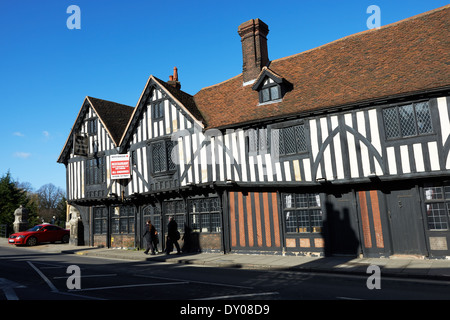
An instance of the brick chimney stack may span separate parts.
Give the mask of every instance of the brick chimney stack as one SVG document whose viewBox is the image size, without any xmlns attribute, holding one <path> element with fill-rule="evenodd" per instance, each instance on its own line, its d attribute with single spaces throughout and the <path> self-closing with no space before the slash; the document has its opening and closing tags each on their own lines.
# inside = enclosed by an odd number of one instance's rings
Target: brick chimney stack
<svg viewBox="0 0 450 320">
<path fill-rule="evenodd" d="M 267 35 L 269 31 L 268 27 L 264 22 L 259 19 L 253 19 L 241 24 L 238 29 L 238 32 L 241 38 L 243 57 L 243 79 L 244 83 L 256 79 L 263 67 L 268 65 L 269 62 L 267 44 Z"/>
<path fill-rule="evenodd" d="M 181 85 L 179 81 L 178 80 L 178 74 L 177 67 L 174 67 L 174 71 L 172 76 L 171 74 L 169 77 L 169 81 L 167 83 L 178 89 L 181 89 Z"/>
</svg>

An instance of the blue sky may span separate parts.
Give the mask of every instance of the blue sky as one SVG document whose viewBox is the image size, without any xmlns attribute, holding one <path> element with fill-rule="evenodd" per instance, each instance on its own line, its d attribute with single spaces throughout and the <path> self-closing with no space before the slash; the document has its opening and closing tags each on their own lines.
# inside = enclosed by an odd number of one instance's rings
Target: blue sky
<svg viewBox="0 0 450 320">
<path fill-rule="evenodd" d="M 241 43 L 237 30 L 240 23 L 258 17 L 269 26 L 268 44 L 269 58 L 273 60 L 301 52 L 367 29 L 366 21 L 371 16 L 365 11 L 370 4 L 380 6 L 382 26 L 446 5 L 447 1 L 381 0 L 327 1 L 289 1 L 249 1 L 175 0 L 169 1 L 125 0 L 0 0 L 0 137 L 0 177 L 9 170 L 13 178 L 21 182 L 29 182 L 35 190 L 48 182 L 65 189 L 65 166 L 56 162 L 86 95 L 135 106 L 150 74 L 167 81 L 176 65 L 183 90 L 193 95 L 203 87 L 221 82 L 240 73 L 242 69 Z M 69 5 L 77 5 L 81 10 L 81 29 L 68 29 L 66 23 L 71 14 L 66 12 Z"/>
</svg>

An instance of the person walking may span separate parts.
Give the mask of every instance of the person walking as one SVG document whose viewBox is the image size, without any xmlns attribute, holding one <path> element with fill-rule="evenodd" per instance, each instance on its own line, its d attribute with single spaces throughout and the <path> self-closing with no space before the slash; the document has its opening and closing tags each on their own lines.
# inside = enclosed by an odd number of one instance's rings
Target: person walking
<svg viewBox="0 0 450 320">
<path fill-rule="evenodd" d="M 178 241 L 180 238 L 180 234 L 178 231 L 178 226 L 173 216 L 171 216 L 170 218 L 169 216 L 168 230 L 166 252 L 167 256 L 173 249 L 174 244 L 177 249 L 177 254 L 181 254 L 180 245 L 179 247 Z"/>
<path fill-rule="evenodd" d="M 146 250 L 143 252 L 147 255 L 150 249 L 153 256 L 155 253 L 155 248 L 153 244 L 154 239 L 156 235 L 156 230 L 154 226 L 152 225 L 150 220 L 147 220 L 144 234 L 143 236 L 146 242 L 146 246 L 147 246 Z"/>
<path fill-rule="evenodd" d="M 153 246 L 155 250 L 156 253 L 159 253 L 158 247 L 159 241 L 158 232 L 155 227 L 155 234 L 152 241 L 153 241 Z"/>
</svg>

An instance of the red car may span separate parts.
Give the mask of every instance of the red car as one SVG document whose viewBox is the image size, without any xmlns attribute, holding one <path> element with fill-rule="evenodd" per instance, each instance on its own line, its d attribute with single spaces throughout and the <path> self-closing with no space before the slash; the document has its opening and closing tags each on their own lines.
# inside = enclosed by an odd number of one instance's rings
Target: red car
<svg viewBox="0 0 450 320">
<path fill-rule="evenodd" d="M 54 225 L 48 224 L 41 224 L 25 231 L 11 234 L 8 240 L 10 244 L 20 245 L 24 245 L 33 246 L 39 243 L 48 242 L 53 242 L 60 241 L 64 243 L 69 242 L 70 235 L 70 231 Z"/>
</svg>

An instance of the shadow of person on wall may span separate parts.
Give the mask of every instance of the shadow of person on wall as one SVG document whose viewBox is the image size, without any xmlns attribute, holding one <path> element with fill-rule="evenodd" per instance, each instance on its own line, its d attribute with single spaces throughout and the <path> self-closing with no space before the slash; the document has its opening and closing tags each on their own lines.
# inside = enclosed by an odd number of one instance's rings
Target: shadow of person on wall
<svg viewBox="0 0 450 320">
<path fill-rule="evenodd" d="M 355 231 L 355 227 L 350 219 L 350 212 L 348 207 L 343 206 L 340 208 L 335 207 L 330 201 L 326 201 L 325 207 L 326 209 L 325 218 L 323 221 L 322 236 L 324 240 L 324 253 L 325 257 L 338 256 L 343 257 L 354 258 L 360 253 L 359 246 L 359 241 Z"/>
<path fill-rule="evenodd" d="M 183 241 L 182 252 L 185 253 L 196 253 L 201 252 L 201 250 L 198 232 L 193 232 L 191 228 L 186 224 L 184 226 L 184 234 L 182 239 Z"/>
<path fill-rule="evenodd" d="M 365 272 L 366 266 L 357 262 L 351 262 L 362 253 L 359 239 L 358 224 L 356 218 L 357 213 L 352 208 L 352 202 L 350 198 L 342 195 L 328 195 L 329 197 L 325 203 L 323 217 L 321 234 L 323 241 L 323 256 L 319 258 L 299 264 L 298 268 L 312 271 L 317 270 L 335 270 L 340 272 L 344 271 L 355 270 L 358 272 Z"/>
</svg>

